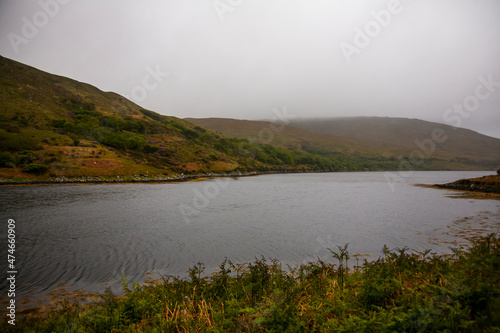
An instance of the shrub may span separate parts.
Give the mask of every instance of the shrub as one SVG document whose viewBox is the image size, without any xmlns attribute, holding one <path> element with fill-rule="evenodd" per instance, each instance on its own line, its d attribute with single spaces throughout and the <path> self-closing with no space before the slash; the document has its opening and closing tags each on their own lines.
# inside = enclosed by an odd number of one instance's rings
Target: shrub
<svg viewBox="0 0 500 333">
<path fill-rule="evenodd" d="M 143 152 L 146 153 L 154 153 L 158 151 L 159 149 L 159 147 L 155 145 L 146 145 L 145 147 L 144 145 Z"/>
<path fill-rule="evenodd" d="M 75 127 L 75 125 L 73 123 L 69 122 L 65 122 L 63 128 L 64 126 L 64 129 L 70 132 L 74 131 Z"/>
<path fill-rule="evenodd" d="M 23 172 L 31 174 L 39 175 L 45 173 L 48 169 L 48 167 L 44 165 L 38 164 L 29 164 L 22 169 Z"/>
<path fill-rule="evenodd" d="M 146 116 L 152 119 L 157 121 L 161 121 L 163 116 L 155 112 L 143 109 L 141 109 L 140 112 Z"/>
<path fill-rule="evenodd" d="M 1 152 L 0 155 L 0 167 L 11 167 L 14 165 L 14 161 L 15 161 L 14 157 L 12 156 L 7 152 Z"/>
<path fill-rule="evenodd" d="M 95 106 L 94 103 L 93 103 L 86 102 L 82 103 L 82 109 L 88 111 L 93 111 L 95 110 Z"/>
<path fill-rule="evenodd" d="M 126 148 L 133 150 L 139 150 L 145 145 L 145 141 L 143 137 L 137 136 L 132 136 L 128 138 L 127 138 L 125 142 L 126 144 Z"/>
<path fill-rule="evenodd" d="M 188 128 L 184 128 L 182 131 L 183 135 L 191 139 L 195 139 L 199 137 L 199 133 L 193 130 Z"/>
<path fill-rule="evenodd" d="M 67 121 L 63 119 L 59 119 L 57 120 L 53 120 L 53 126 L 56 128 L 64 128 L 64 126 L 66 122 Z"/>
<path fill-rule="evenodd" d="M 19 152 L 17 157 L 16 162 L 19 165 L 21 165 L 33 163 L 33 162 L 36 158 L 36 157 L 35 153 L 29 150 L 26 150 Z"/>
<path fill-rule="evenodd" d="M 111 147 L 118 149 L 124 149 L 125 147 L 125 141 L 120 135 L 113 133 L 106 135 L 105 137 L 100 140 L 100 142 Z"/>
</svg>

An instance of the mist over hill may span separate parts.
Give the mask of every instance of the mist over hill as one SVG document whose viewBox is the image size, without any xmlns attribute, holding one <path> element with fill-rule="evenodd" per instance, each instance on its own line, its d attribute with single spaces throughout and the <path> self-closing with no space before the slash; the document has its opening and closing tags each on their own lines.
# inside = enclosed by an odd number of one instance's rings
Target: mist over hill
<svg viewBox="0 0 500 333">
<path fill-rule="evenodd" d="M 414 169 L 422 168 L 432 170 L 483 169 L 495 170 L 500 163 L 500 139 L 494 138 L 466 129 L 416 119 L 381 117 L 347 117 L 349 118 L 291 119 L 283 131 L 275 133 L 270 144 L 287 147 L 312 147 L 333 152 L 340 152 L 348 154 L 357 154 L 370 157 L 377 156 L 395 157 L 399 160 L 406 159 L 418 159 L 418 163 L 414 163 Z M 241 138 L 253 136 L 257 137 L 260 130 L 266 126 L 267 122 L 216 118 L 205 118 L 199 119 L 187 118 L 192 122 L 223 134 Z"/>
<path fill-rule="evenodd" d="M 448 137 L 440 146 L 441 150 L 458 154 L 463 153 L 467 153 L 485 156 L 491 154 L 498 158 L 500 155 L 499 145 L 500 139 L 487 136 L 468 129 L 460 128 L 438 123 L 417 119 L 386 117 L 347 117 L 343 118 L 330 118 L 291 120 L 290 125 L 296 127 L 315 132 L 371 142 L 379 145 L 407 147 L 411 148 L 415 147 L 415 140 L 422 140 L 429 137 L 434 129 L 442 129 Z M 476 150 L 480 147 L 480 151 Z"/>
<path fill-rule="evenodd" d="M 346 117 L 348 118 L 291 120 L 291 125 L 300 128 L 319 133 L 339 136 L 352 139 L 366 141 L 383 147 L 400 147 L 406 149 L 420 149 L 428 140 L 432 140 L 432 132 L 442 132 L 442 140 L 435 141 L 436 147 L 432 155 L 442 158 L 458 160 L 473 160 L 478 162 L 482 161 L 486 163 L 491 162 L 493 167 L 500 161 L 500 139 L 487 136 L 468 129 L 460 128 L 438 123 L 430 122 L 417 119 L 378 117 Z"/>
</svg>

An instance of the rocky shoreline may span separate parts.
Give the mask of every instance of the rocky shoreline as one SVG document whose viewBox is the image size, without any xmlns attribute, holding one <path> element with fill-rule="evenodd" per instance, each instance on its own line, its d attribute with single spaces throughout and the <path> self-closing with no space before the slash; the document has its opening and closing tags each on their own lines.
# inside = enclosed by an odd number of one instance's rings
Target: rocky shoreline
<svg viewBox="0 0 500 333">
<path fill-rule="evenodd" d="M 496 193 L 500 194 L 500 175 L 493 175 L 489 176 L 484 176 L 479 178 L 465 179 L 457 180 L 457 181 L 445 184 L 439 184 L 433 185 L 439 188 L 457 190 L 478 192 L 489 193 Z"/>
<path fill-rule="evenodd" d="M 113 178 L 89 177 L 86 176 L 73 178 L 63 177 L 59 177 L 47 179 L 26 179 L 20 180 L 0 179 L 0 186 L 29 185 L 56 185 L 95 184 L 115 184 L 138 183 L 154 183 L 177 182 L 206 179 L 206 178 L 225 177 L 244 177 L 268 174 L 297 173 L 301 171 L 255 171 L 251 172 L 238 172 L 218 174 L 219 173 L 212 173 L 189 175 L 179 174 L 181 175 L 162 176 L 150 177 L 142 175 L 136 175 L 129 177 L 122 177 L 118 176 Z"/>
</svg>

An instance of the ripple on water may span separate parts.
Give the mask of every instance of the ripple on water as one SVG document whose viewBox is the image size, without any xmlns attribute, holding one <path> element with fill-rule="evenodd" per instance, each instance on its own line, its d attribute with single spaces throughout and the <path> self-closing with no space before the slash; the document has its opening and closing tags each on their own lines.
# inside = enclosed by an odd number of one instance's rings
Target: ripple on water
<svg viewBox="0 0 500 333">
<path fill-rule="evenodd" d="M 102 292 L 107 287 L 112 287 L 113 292 L 120 293 L 122 274 L 128 281 L 148 281 L 150 274 L 186 276 L 187 269 L 199 262 L 206 264 L 208 274 L 227 257 L 235 264 L 249 262 L 261 256 L 278 259 L 284 264 L 297 264 L 318 259 L 316 255 L 333 260 L 327 249 L 348 243 L 350 252 L 365 254 L 377 259 L 384 244 L 390 248 L 407 247 L 420 251 L 431 248 L 434 252 L 445 252 L 468 237 L 500 230 L 500 212 L 498 201 L 448 198 L 445 191 L 407 185 L 426 182 L 432 184 L 484 175 L 480 173 L 415 173 L 407 183 L 398 184 L 394 193 L 387 184 L 383 173 L 352 173 L 275 175 L 229 180 L 226 186 L 186 221 L 178 207 L 192 204 L 196 191 L 203 192 L 206 182 L 178 184 L 165 184 L 19 187 L 3 188 L 0 194 L 2 218 L 15 218 L 19 245 L 19 290 L 23 299 L 29 296 L 44 295 L 63 285 L 66 290 L 83 289 Z M 5 240 L 0 238 L 0 247 L 5 248 Z M 0 293 L 5 296 L 5 284 Z"/>
</svg>

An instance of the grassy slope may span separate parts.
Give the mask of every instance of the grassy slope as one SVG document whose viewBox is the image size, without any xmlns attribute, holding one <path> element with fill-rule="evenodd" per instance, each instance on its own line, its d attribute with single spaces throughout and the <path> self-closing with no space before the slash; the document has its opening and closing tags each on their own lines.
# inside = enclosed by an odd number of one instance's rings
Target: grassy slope
<svg viewBox="0 0 500 333">
<path fill-rule="evenodd" d="M 2 57 L 0 61 L 0 100 L 1 104 L 0 123 L 0 147 L 3 152 L 8 152 L 18 160 L 21 151 L 30 150 L 35 154 L 32 162 L 48 166 L 49 172 L 44 176 L 124 176 L 140 174 L 156 175 L 178 173 L 188 171 L 225 171 L 235 169 L 239 165 L 235 159 L 193 140 L 189 140 L 179 129 L 194 128 L 194 124 L 172 117 L 159 116 L 158 121 L 144 114 L 141 107 L 114 93 L 104 92 L 90 85 L 47 73 Z M 112 145 L 103 143 L 105 135 L 118 131 L 125 137 L 137 136 L 143 140 L 140 144 L 159 148 L 159 153 L 147 154 L 139 149 L 113 149 Z M 121 120 L 128 119 L 133 122 L 141 123 L 146 132 L 115 130 L 110 127 L 99 127 L 99 120 L 104 116 Z M 32 175 L 22 172 L 23 163 L 13 163 L 15 167 L 0 169 L 0 177 L 12 177 L 33 178 L 41 175 Z M 97 115 L 76 119 L 87 103 L 92 104 Z M 77 130 L 69 130 L 65 127 L 53 126 L 57 120 L 69 123 L 72 127 L 85 126 Z M 208 158 L 211 153 L 216 158 Z"/>
<path fill-rule="evenodd" d="M 184 120 L 159 114 L 146 110 L 117 94 L 100 90 L 90 85 L 47 73 L 0 56 L 0 177 L 5 179 L 91 176 L 114 177 L 130 177 L 136 175 L 159 176 L 186 173 L 230 172 L 234 171 L 341 170 L 361 167 L 356 165 L 338 163 L 333 159 L 299 150 L 289 150 L 257 143 L 252 145 L 246 140 L 224 137 Z M 25 169 L 34 165 L 39 169 Z"/>
</svg>

